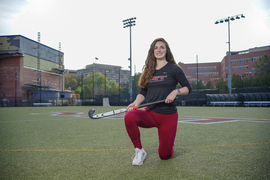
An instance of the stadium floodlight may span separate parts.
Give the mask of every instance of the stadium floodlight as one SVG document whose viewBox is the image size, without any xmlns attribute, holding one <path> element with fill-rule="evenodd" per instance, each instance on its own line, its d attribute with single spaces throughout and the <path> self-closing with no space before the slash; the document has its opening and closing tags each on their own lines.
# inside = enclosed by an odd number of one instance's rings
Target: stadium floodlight
<svg viewBox="0 0 270 180">
<path fill-rule="evenodd" d="M 123 26 L 124 24 L 123 28 L 125 28 L 129 27 L 130 29 L 130 58 L 128 59 L 130 62 L 130 76 L 129 85 L 130 101 L 132 101 L 132 50 L 131 46 L 132 48 L 131 43 L 131 27 L 136 25 L 135 23 L 136 17 L 132 17 L 134 18 L 131 18 L 123 20 Z"/>
<path fill-rule="evenodd" d="M 238 15 L 226 17 L 227 18 L 220 19 L 215 22 L 215 24 L 223 23 L 224 21 L 227 22 L 228 22 L 228 40 L 229 52 L 228 57 L 229 55 L 229 69 L 228 84 L 229 92 L 231 95 L 231 59 L 230 55 L 231 57 L 230 46 L 230 21 L 234 21 L 236 19 L 244 18 L 246 17 L 242 14 L 238 14 Z"/>
</svg>

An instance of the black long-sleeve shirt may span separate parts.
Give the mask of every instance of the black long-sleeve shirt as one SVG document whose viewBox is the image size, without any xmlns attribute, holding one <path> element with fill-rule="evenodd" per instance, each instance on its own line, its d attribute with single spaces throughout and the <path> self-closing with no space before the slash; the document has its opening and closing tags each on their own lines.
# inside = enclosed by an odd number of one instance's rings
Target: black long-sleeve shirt
<svg viewBox="0 0 270 180">
<path fill-rule="evenodd" d="M 189 90 L 189 94 L 192 90 L 190 84 L 187 79 L 182 69 L 178 66 L 174 64 L 168 63 L 160 69 L 155 71 L 153 75 L 153 77 L 148 83 L 146 87 L 147 88 L 141 88 L 140 92 L 143 96 L 147 98 L 147 103 L 165 99 L 173 90 L 175 90 L 177 83 L 178 85 L 179 82 L 182 87 L 187 87 Z M 169 104 L 165 103 L 166 102 L 148 106 L 149 109 L 157 113 L 164 114 L 173 114 L 177 112 L 176 104 L 174 99 L 174 102 Z"/>
</svg>

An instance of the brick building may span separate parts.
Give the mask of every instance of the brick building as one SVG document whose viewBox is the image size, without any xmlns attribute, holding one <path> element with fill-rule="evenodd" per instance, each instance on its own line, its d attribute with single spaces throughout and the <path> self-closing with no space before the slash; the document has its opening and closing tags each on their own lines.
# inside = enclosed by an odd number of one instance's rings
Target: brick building
<svg viewBox="0 0 270 180">
<path fill-rule="evenodd" d="M 261 57 L 265 54 L 270 55 L 270 46 L 264 46 L 262 47 L 257 47 L 242 51 L 235 51 L 231 52 L 231 74 L 233 75 L 234 74 L 242 76 L 253 76 L 256 70 L 256 69 L 253 64 Z M 229 61 L 228 52 L 227 52 L 225 57 L 220 61 L 222 62 L 204 63 L 198 63 L 198 79 L 202 81 L 204 85 L 209 81 L 211 81 L 214 86 L 216 82 L 222 78 L 226 81 L 228 81 L 229 69 Z M 190 83 L 195 82 L 196 84 L 197 80 L 197 63 L 192 63 L 186 64 L 179 62 L 178 64 L 181 66 Z"/>
<path fill-rule="evenodd" d="M 210 81 L 214 84 L 219 80 L 221 79 L 221 63 L 219 62 L 215 62 L 211 63 L 198 63 L 198 79 L 202 81 L 204 85 L 209 81 Z M 197 63 L 195 63 L 185 64 L 180 62 L 179 64 L 183 70 L 186 76 L 190 83 L 194 82 L 197 83 Z"/>
<path fill-rule="evenodd" d="M 123 70 L 122 71 L 121 66 L 110 65 L 104 64 L 92 63 L 94 64 L 86 65 L 86 68 L 77 70 L 66 70 L 65 74 L 75 75 L 79 76 L 83 75 L 83 78 L 90 74 L 99 73 L 103 74 L 107 77 L 109 81 L 115 81 L 118 86 L 119 84 L 120 83 L 127 82 L 129 81 L 130 71 L 128 70 Z"/>
<path fill-rule="evenodd" d="M 12 35 L 10 36 L 0 36 L 0 100 L 6 99 L 15 105 L 19 105 L 18 103 L 37 100 L 42 92 L 43 102 L 45 97 L 53 96 L 57 98 L 60 96 L 59 92 L 63 90 L 63 85 L 64 81 L 63 77 L 64 65 L 64 53 L 20 35 Z M 39 55 L 37 54 L 39 49 Z"/>
</svg>

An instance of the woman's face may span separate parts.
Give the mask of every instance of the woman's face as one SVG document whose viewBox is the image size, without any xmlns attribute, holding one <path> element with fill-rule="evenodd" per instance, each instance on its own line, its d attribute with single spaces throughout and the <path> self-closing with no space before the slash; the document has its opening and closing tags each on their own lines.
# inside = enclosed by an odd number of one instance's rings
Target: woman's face
<svg viewBox="0 0 270 180">
<path fill-rule="evenodd" d="M 167 59 L 165 58 L 166 54 L 166 47 L 165 43 L 164 43 L 161 41 L 157 41 L 154 48 L 154 55 L 157 60 L 163 60 Z"/>
</svg>

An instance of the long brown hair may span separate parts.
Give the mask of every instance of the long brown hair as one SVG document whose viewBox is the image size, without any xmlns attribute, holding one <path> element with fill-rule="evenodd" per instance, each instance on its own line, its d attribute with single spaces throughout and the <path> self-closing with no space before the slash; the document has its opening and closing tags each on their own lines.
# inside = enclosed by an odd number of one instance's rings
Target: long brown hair
<svg viewBox="0 0 270 180">
<path fill-rule="evenodd" d="M 166 41 L 166 40 L 162 38 L 158 38 L 154 40 L 150 46 L 150 48 L 148 52 L 147 58 L 143 67 L 142 71 L 143 71 L 142 75 L 141 75 L 138 83 L 141 87 L 145 88 L 150 79 L 153 77 L 153 74 L 155 71 L 157 63 L 154 53 L 155 46 L 156 42 L 160 41 L 164 43 L 166 47 L 166 61 L 173 64 L 177 64 L 176 63 L 174 59 L 173 55 L 170 49 L 169 45 Z"/>
</svg>

